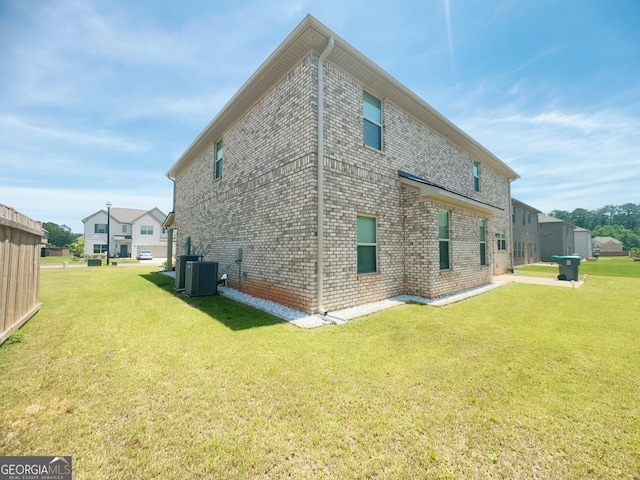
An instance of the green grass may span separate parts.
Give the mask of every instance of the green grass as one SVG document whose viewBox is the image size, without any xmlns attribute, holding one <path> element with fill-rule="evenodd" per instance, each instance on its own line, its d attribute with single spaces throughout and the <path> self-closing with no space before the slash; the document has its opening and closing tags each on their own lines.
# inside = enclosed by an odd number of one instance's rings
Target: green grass
<svg viewBox="0 0 640 480">
<path fill-rule="evenodd" d="M 45 266 L 54 265 L 61 265 L 65 262 L 68 262 L 69 265 L 82 264 L 86 264 L 86 259 L 70 256 L 58 257 L 60 256 L 50 256 L 48 257 L 40 257 L 40 264 Z M 126 263 L 139 263 L 139 260 L 132 258 L 111 258 L 111 262 Z M 106 264 L 106 260 L 103 260 L 103 264 Z"/>
<path fill-rule="evenodd" d="M 636 262 L 632 259 L 627 257 L 611 257 L 609 258 L 601 258 L 597 261 L 587 262 L 581 262 L 579 266 L 579 275 L 587 274 L 588 276 L 595 275 L 600 276 L 627 277 L 640 278 L 640 262 Z M 546 263 L 516 267 L 516 271 L 520 274 L 529 276 L 550 277 L 556 278 L 559 272 L 557 263 Z"/>
<path fill-rule="evenodd" d="M 57 269 L 41 271 L 41 311 L 22 328 L 20 341 L 0 347 L 0 455 L 73 455 L 75 479 L 218 478 L 394 478 L 463 479 L 506 478 L 571 479 L 640 478 L 640 278 L 594 275 L 578 290 L 515 283 L 444 308 L 408 304 L 338 326 L 306 331 L 221 297 L 187 299 L 171 292 L 171 280 L 144 267 L 121 269 Z"/>
</svg>

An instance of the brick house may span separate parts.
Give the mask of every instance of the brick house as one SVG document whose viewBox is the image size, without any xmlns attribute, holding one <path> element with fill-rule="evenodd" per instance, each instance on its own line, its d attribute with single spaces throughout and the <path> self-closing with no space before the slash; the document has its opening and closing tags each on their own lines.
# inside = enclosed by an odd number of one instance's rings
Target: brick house
<svg viewBox="0 0 640 480">
<path fill-rule="evenodd" d="M 624 251 L 624 243 L 612 237 L 593 237 L 592 242 L 593 250 L 606 254 L 609 253 L 620 253 Z"/>
<path fill-rule="evenodd" d="M 569 255 L 575 252 L 574 226 L 569 223 L 558 218 L 544 215 L 539 215 L 540 249 L 540 260 L 544 262 L 554 262 L 553 255 Z"/>
<path fill-rule="evenodd" d="M 514 171 L 311 15 L 305 18 L 207 126 L 166 174 L 175 181 L 172 227 L 177 229 L 177 256 L 191 252 L 219 262 L 219 274 L 228 273 L 229 283 L 244 292 L 308 312 L 332 311 L 405 293 L 431 298 L 450 294 L 492 282 L 492 276 L 510 269 L 510 182 L 518 177 Z M 242 249 L 241 261 L 236 260 L 237 249 Z"/>
<path fill-rule="evenodd" d="M 103 209 L 96 212 L 82 220 L 84 224 L 85 255 L 89 255 L 106 253 L 108 244 L 111 257 L 135 257 L 139 250 L 151 250 L 155 259 L 165 257 L 167 250 L 168 234 L 163 224 L 166 215 L 156 207 L 150 210 L 123 208 L 111 208 L 109 223 L 107 219 L 107 211 Z M 107 242 L 107 233 L 108 225 L 110 230 L 109 242 Z"/>
<path fill-rule="evenodd" d="M 511 210 L 513 242 L 512 249 L 514 266 L 536 263 L 540 261 L 540 250 L 539 231 L 538 216 L 542 212 L 512 197 L 512 204 Z"/>
</svg>

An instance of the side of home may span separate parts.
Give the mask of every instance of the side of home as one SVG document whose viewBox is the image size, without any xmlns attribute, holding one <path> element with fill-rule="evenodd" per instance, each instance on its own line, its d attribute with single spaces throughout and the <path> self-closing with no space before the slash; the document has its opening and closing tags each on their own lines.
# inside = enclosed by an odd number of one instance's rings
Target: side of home
<svg viewBox="0 0 640 480">
<path fill-rule="evenodd" d="M 175 214 L 171 223 L 178 231 L 177 254 L 197 254 L 219 262 L 219 273 L 227 273 L 231 285 L 245 292 L 309 312 L 333 310 L 407 293 L 433 298 L 489 283 L 493 274 L 510 269 L 510 182 L 518 177 L 515 172 L 318 21 L 309 15 L 267 60 L 197 138 L 168 173 L 175 181 Z"/>
<path fill-rule="evenodd" d="M 540 260 L 544 262 L 554 262 L 553 255 L 569 255 L 575 252 L 574 226 L 560 219 L 544 215 L 540 215 L 538 221 L 539 221 L 540 241 Z"/>
<path fill-rule="evenodd" d="M 540 261 L 540 239 L 538 217 L 540 211 L 512 197 L 511 218 L 513 237 L 513 244 L 512 249 L 514 266 L 536 263 Z"/>
</svg>

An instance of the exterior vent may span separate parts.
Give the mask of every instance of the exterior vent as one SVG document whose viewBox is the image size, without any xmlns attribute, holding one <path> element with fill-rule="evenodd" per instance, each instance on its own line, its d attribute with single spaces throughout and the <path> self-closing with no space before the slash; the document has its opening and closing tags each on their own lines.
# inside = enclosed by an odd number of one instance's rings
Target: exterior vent
<svg viewBox="0 0 640 480">
<path fill-rule="evenodd" d="M 218 262 L 187 261 L 185 272 L 185 286 L 184 295 L 192 297 L 197 296 L 213 295 L 217 293 L 217 284 Z"/>
<path fill-rule="evenodd" d="M 174 289 L 177 291 L 181 291 L 185 289 L 185 277 L 186 263 L 189 261 L 201 261 L 203 257 L 196 255 L 182 255 L 177 257 L 176 267 L 175 272 L 175 285 Z"/>
</svg>

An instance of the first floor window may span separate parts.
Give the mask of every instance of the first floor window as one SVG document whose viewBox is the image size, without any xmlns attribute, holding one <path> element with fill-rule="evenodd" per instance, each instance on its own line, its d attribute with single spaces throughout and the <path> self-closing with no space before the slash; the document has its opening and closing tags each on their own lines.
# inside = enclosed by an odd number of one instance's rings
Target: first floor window
<svg viewBox="0 0 640 480">
<path fill-rule="evenodd" d="M 449 211 L 445 210 L 439 210 L 438 213 L 439 237 L 439 262 L 440 270 L 446 270 L 450 269 L 450 226 Z"/>
<path fill-rule="evenodd" d="M 479 224 L 480 248 L 480 266 L 487 266 L 486 245 L 486 222 L 484 219 L 480 219 Z"/>
<path fill-rule="evenodd" d="M 498 229 L 496 232 L 497 246 L 497 250 L 502 251 L 506 250 L 506 233 L 504 229 Z"/>
<path fill-rule="evenodd" d="M 143 235 L 153 235 L 153 226 L 147 226 L 143 225 L 142 224 L 140 233 Z"/>
<path fill-rule="evenodd" d="M 94 224 L 94 233 L 107 233 L 107 224 Z"/>
<path fill-rule="evenodd" d="M 103 253 L 107 252 L 107 245 L 105 244 L 94 244 L 93 247 L 93 253 L 96 254 Z"/>
<path fill-rule="evenodd" d="M 216 150 L 215 173 L 215 178 L 221 178 L 222 174 L 222 166 L 224 146 L 223 145 L 223 141 L 221 138 L 216 144 Z"/>
<path fill-rule="evenodd" d="M 377 243 L 376 218 L 371 216 L 357 216 L 357 273 L 362 274 L 377 273 Z"/>
</svg>

